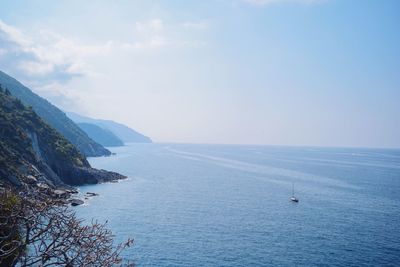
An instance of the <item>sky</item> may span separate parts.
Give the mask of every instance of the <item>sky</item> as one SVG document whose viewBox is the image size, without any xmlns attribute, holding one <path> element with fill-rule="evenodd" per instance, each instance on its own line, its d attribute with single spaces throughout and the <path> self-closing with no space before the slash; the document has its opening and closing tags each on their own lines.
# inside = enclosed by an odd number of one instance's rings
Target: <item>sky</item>
<svg viewBox="0 0 400 267">
<path fill-rule="evenodd" d="M 110 119 L 123 123 L 149 136 L 156 142 L 324 146 L 400 148 L 400 0 L 246 0 L 137 0 L 95 1 L 11 0 L 0 2 L 0 69 L 17 79 L 65 111 L 72 111 L 95 118 Z"/>
</svg>

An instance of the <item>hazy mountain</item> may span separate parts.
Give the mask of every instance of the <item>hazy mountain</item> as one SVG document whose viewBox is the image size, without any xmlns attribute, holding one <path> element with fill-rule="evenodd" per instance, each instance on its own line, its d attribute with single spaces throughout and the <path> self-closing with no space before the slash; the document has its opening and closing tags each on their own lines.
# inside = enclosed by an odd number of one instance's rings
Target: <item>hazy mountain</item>
<svg viewBox="0 0 400 267">
<path fill-rule="evenodd" d="M 0 83 L 10 91 L 12 95 L 21 100 L 25 105 L 33 107 L 33 110 L 49 124 L 63 135 L 67 139 L 78 148 L 80 152 L 86 156 L 97 156 L 110 155 L 111 152 L 88 137 L 88 135 L 81 129 L 59 109 L 43 98 L 34 93 L 15 79 L 0 71 Z"/>
<path fill-rule="evenodd" d="M 109 130 L 101 127 L 97 125 L 90 123 L 76 123 L 88 136 L 98 143 L 104 146 L 110 146 L 108 147 L 117 146 L 123 146 L 124 144 L 122 140 Z"/>
<path fill-rule="evenodd" d="M 98 170 L 91 168 L 87 160 L 77 149 L 77 148 L 66 139 L 37 115 L 32 108 L 26 106 L 18 99 L 14 97 L 7 91 L 0 89 L 0 184 L 8 184 L 14 186 L 27 186 L 25 185 L 39 186 L 42 182 L 52 187 L 57 186 L 61 186 L 65 184 L 76 185 L 88 183 L 95 183 L 123 178 L 121 175 L 103 170 Z"/>
<path fill-rule="evenodd" d="M 67 116 L 77 123 L 89 123 L 94 124 L 103 128 L 109 130 L 113 133 L 124 142 L 147 143 L 151 143 L 152 141 L 150 138 L 132 129 L 125 125 L 109 120 L 94 119 L 87 117 L 71 112 L 66 112 Z"/>
</svg>

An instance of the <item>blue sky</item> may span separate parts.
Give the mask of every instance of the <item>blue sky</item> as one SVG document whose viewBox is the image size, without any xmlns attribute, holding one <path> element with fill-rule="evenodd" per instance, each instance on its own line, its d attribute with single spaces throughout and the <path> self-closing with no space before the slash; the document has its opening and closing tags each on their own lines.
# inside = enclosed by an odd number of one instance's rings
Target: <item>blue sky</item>
<svg viewBox="0 0 400 267">
<path fill-rule="evenodd" d="M 162 142 L 219 143 L 333 146 L 400 147 L 400 15 L 400 2 L 396 0 L 266 0 L 150 1 L 17 1 L 3 1 L 0 5 L 0 69 L 14 76 L 63 109 L 77 111 L 83 115 L 120 121 Z"/>
</svg>

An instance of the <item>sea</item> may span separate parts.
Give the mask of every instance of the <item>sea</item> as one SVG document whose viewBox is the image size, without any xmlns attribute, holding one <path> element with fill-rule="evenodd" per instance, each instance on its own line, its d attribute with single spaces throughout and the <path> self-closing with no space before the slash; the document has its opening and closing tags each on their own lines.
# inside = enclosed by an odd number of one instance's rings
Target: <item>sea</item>
<svg viewBox="0 0 400 267">
<path fill-rule="evenodd" d="M 400 266 L 400 149 L 340 148 L 231 145 L 161 144 L 131 144 L 122 147 L 110 148 L 115 155 L 110 157 L 90 158 L 91 165 L 96 168 L 111 170 L 126 175 L 128 179 L 115 183 L 83 186 L 79 188 L 81 194 L 94 191 L 100 195 L 88 199 L 84 205 L 74 208 L 78 216 L 86 221 L 95 220 L 106 223 L 114 233 L 116 242 L 121 242 L 129 238 L 134 238 L 134 245 L 123 252 L 122 257 L 140 266 L 355 266 Z M 293 189 L 299 203 L 289 201 Z"/>
</svg>

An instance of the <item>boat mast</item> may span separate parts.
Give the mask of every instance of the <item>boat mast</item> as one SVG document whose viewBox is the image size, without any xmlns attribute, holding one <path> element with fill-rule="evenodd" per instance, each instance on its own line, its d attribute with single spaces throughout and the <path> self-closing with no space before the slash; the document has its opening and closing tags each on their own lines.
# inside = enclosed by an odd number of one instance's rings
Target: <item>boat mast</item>
<svg viewBox="0 0 400 267">
<path fill-rule="evenodd" d="M 294 183 L 292 181 L 292 197 L 294 197 Z"/>
</svg>

